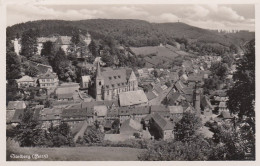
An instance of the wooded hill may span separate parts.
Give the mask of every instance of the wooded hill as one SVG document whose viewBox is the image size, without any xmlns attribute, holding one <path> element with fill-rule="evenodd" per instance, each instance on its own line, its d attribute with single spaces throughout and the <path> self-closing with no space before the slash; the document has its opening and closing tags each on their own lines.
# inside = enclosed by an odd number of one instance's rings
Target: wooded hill
<svg viewBox="0 0 260 166">
<path fill-rule="evenodd" d="M 178 22 L 174 23 L 150 23 L 146 21 L 130 19 L 126 19 L 122 20 L 118 19 L 91 19 L 89 20 L 72 21 L 54 20 L 42 20 L 23 23 L 17 24 L 7 28 L 7 37 L 12 39 L 16 37 L 18 33 L 21 36 L 22 33 L 30 28 L 38 30 L 38 36 L 63 35 L 72 35 L 74 31 L 79 30 L 84 33 L 88 31 L 94 39 L 100 39 L 106 36 L 110 36 L 117 40 L 121 44 L 128 46 L 138 47 L 145 46 L 155 46 L 161 43 L 166 43 L 171 44 L 171 42 L 180 39 L 185 39 L 184 44 L 186 42 L 214 44 L 219 45 L 225 47 L 229 47 L 233 44 L 238 46 L 256 37 L 254 32 L 223 33 L 220 33 L 213 31 L 200 28 L 188 25 L 187 24 Z"/>
</svg>

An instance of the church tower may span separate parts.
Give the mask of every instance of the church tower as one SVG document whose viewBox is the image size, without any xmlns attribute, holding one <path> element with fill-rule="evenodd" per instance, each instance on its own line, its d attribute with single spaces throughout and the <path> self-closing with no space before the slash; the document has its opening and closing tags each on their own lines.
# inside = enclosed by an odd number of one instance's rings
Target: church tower
<svg viewBox="0 0 260 166">
<path fill-rule="evenodd" d="M 104 100 L 103 99 L 103 93 L 104 79 L 101 74 L 100 64 L 98 61 L 97 65 L 96 76 L 95 83 L 96 99 L 98 101 Z"/>
</svg>

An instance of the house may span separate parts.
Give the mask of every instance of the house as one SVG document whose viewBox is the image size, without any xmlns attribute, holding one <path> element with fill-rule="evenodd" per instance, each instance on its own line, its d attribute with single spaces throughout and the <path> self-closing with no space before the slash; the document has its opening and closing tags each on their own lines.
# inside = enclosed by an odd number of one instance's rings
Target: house
<svg viewBox="0 0 260 166">
<path fill-rule="evenodd" d="M 166 97 L 168 101 L 169 105 L 179 105 L 184 101 L 186 100 L 181 93 L 177 92 L 170 91 L 172 92 L 168 93 Z"/>
<path fill-rule="evenodd" d="M 93 107 L 94 111 L 94 115 L 96 119 L 93 120 L 103 121 L 104 119 L 107 115 L 107 106 L 105 105 L 97 105 Z"/>
<path fill-rule="evenodd" d="M 162 117 L 166 119 L 170 119 L 170 112 L 168 107 L 163 105 L 154 105 L 150 106 L 150 113 L 153 114 L 158 114 L 162 116 Z"/>
<path fill-rule="evenodd" d="M 7 110 L 14 110 L 21 109 L 19 110 L 24 109 L 25 109 L 27 105 L 26 105 L 25 101 L 9 101 L 8 103 Z"/>
<path fill-rule="evenodd" d="M 89 88 L 89 84 L 91 83 L 91 77 L 88 75 L 84 76 L 82 76 L 81 79 L 81 87 L 82 89 L 86 89 Z"/>
<path fill-rule="evenodd" d="M 6 113 L 6 124 L 11 124 L 12 122 L 13 116 L 14 118 L 15 110 L 7 110 Z"/>
<path fill-rule="evenodd" d="M 234 117 L 230 112 L 225 110 L 226 111 L 222 111 L 214 120 L 215 121 L 218 123 L 221 123 L 223 121 L 229 121 L 229 122 L 234 119 Z"/>
<path fill-rule="evenodd" d="M 61 47 L 66 54 L 68 51 L 69 46 L 73 43 L 71 43 L 71 38 L 73 37 L 70 36 L 59 36 L 56 41 L 57 45 L 59 45 L 59 47 Z"/>
<path fill-rule="evenodd" d="M 120 123 L 121 123 L 130 118 L 131 118 L 140 122 L 141 122 L 141 120 L 147 116 L 150 112 L 150 107 L 148 106 L 139 106 L 137 107 L 119 107 L 118 109 L 119 113 Z"/>
<path fill-rule="evenodd" d="M 131 118 L 123 122 L 121 126 L 120 127 L 120 134 L 124 134 L 126 135 L 133 136 L 135 132 L 136 133 L 141 133 L 142 131 L 142 126 L 140 122 L 135 120 Z"/>
<path fill-rule="evenodd" d="M 41 128 L 47 130 L 51 125 L 56 126 L 58 126 L 60 124 L 61 120 L 62 109 L 60 108 L 44 108 L 39 111 L 39 115 L 38 119 L 42 124 L 41 123 Z"/>
<path fill-rule="evenodd" d="M 97 71 L 95 81 L 95 92 L 96 100 L 100 101 L 101 100 L 108 100 L 117 99 L 119 94 L 130 91 L 137 91 L 138 89 L 138 82 L 136 77 L 132 69 L 120 68 L 119 69 L 105 68 L 101 71 L 101 69 L 99 63 L 97 63 Z"/>
<path fill-rule="evenodd" d="M 24 114 L 24 109 L 16 109 L 10 123 L 15 126 L 22 123 L 22 121 Z"/>
<path fill-rule="evenodd" d="M 86 121 L 90 124 L 93 124 L 94 120 L 94 108 L 92 107 L 89 107 L 85 108 L 68 108 L 63 110 L 61 115 L 62 121 L 67 123 L 71 126 L 72 126 L 77 123 L 84 121 Z"/>
<path fill-rule="evenodd" d="M 184 82 L 188 81 L 188 77 L 187 74 L 183 74 L 180 78 L 180 80 Z"/>
<path fill-rule="evenodd" d="M 172 121 L 175 123 L 181 120 L 183 116 L 184 110 L 183 112 L 183 107 L 181 106 L 168 106 L 170 113 L 171 117 L 170 115 L 171 122 Z"/>
<path fill-rule="evenodd" d="M 44 88 L 53 90 L 58 86 L 59 80 L 57 74 L 52 72 L 49 69 L 47 72 L 38 76 L 39 84 L 41 88 Z"/>
<path fill-rule="evenodd" d="M 144 77 L 149 77 L 149 73 L 150 75 L 151 71 L 154 71 L 150 69 L 150 71 L 146 68 L 141 68 L 143 69 L 138 69 L 137 71 L 139 75 L 139 77 L 146 78 Z"/>
<path fill-rule="evenodd" d="M 74 100 L 79 94 L 78 95 L 79 91 L 79 84 L 77 83 L 64 83 L 57 87 L 57 89 L 55 91 L 56 97 L 57 95 L 58 100 L 66 100 L 66 101 L 70 100 Z"/>
<path fill-rule="evenodd" d="M 166 140 L 169 139 L 173 139 L 174 137 L 173 128 L 174 130 L 174 125 L 169 121 L 165 119 L 160 115 L 158 113 L 154 113 L 156 114 L 153 114 L 151 118 L 150 123 L 151 128 L 157 131 L 156 133 L 155 131 L 155 138 L 160 139 Z"/>
<path fill-rule="evenodd" d="M 119 94 L 119 99 L 120 105 L 121 107 L 128 106 L 143 106 L 148 105 L 148 100 L 143 90 L 135 90 L 137 91 L 133 91 L 123 92 Z"/>
<path fill-rule="evenodd" d="M 222 101 L 220 102 L 218 108 L 219 106 L 219 112 L 228 111 L 230 111 L 228 109 L 225 101 Z"/>
<path fill-rule="evenodd" d="M 41 37 L 37 38 L 37 54 L 41 55 L 39 54 L 41 54 L 41 50 L 43 49 L 43 44 L 48 41 L 53 42 L 54 43 L 57 39 L 57 37 L 53 36 L 51 37 Z"/>
<path fill-rule="evenodd" d="M 26 76 L 21 77 L 23 78 L 17 79 L 16 80 L 18 87 L 18 88 L 27 87 L 35 87 L 37 86 L 36 81 L 37 78 L 35 78 L 25 75 Z"/>
</svg>

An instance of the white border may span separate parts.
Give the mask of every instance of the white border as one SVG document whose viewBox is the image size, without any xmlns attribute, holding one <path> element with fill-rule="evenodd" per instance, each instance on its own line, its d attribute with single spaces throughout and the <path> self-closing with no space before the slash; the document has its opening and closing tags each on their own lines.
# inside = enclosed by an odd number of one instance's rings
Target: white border
<svg viewBox="0 0 260 166">
<path fill-rule="evenodd" d="M 17 162 L 6 162 L 6 139 L 5 131 L 6 127 L 5 123 L 6 111 L 5 101 L 6 91 L 5 66 L 6 34 L 6 5 L 19 4 L 26 4 L 30 3 L 41 5 L 48 4 L 52 5 L 57 4 L 67 5 L 74 4 L 80 4 L 84 5 L 91 4 L 255 4 L 255 20 L 256 42 L 256 64 L 258 64 L 260 59 L 258 56 L 260 51 L 259 40 L 259 35 L 258 31 L 260 28 L 259 22 L 260 10 L 260 1 L 254 0 L 192 0 L 163 0 L 159 1 L 153 0 L 91 0 L 27 0 L 0 0 L 0 64 L 0 106 L 0 143 L 1 147 L 0 154 L 0 165 L 36 165 L 40 166 L 43 165 L 59 165 L 57 164 L 64 165 L 94 165 L 92 166 L 101 165 L 110 165 L 114 166 L 131 165 L 150 165 L 148 166 L 157 165 L 189 165 L 193 166 L 196 165 L 200 166 L 209 165 L 232 165 L 230 166 L 260 165 L 258 161 L 260 152 L 259 147 L 258 135 L 259 131 L 259 127 L 258 123 L 259 119 L 259 115 L 257 112 L 259 109 L 259 99 L 258 95 L 259 89 L 257 85 L 256 88 L 256 122 L 257 126 L 256 137 L 256 161 L 234 161 L 236 162 L 228 161 L 218 161 L 214 162 L 202 161 L 178 161 L 162 162 L 164 161 L 156 162 L 138 162 L 133 161 L 123 162 L 118 162 L 108 161 L 104 162 L 84 161 L 77 162 L 59 161 L 49 161 L 23 162 L 25 161 Z M 256 65 L 256 85 L 260 82 L 258 75 L 260 70 L 260 66 Z"/>
</svg>

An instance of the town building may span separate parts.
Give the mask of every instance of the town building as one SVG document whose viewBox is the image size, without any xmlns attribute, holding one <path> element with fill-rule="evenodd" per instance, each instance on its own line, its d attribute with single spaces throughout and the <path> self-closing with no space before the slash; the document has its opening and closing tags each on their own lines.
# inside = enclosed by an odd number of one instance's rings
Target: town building
<svg viewBox="0 0 260 166">
<path fill-rule="evenodd" d="M 37 85 L 36 82 L 37 78 L 34 78 L 26 75 L 20 78 L 21 79 L 16 79 L 16 80 L 18 87 L 19 88 L 34 87 L 38 86 Z"/>
<path fill-rule="evenodd" d="M 90 85 L 91 81 L 91 77 L 88 75 L 84 75 L 86 76 L 82 76 L 81 79 L 81 83 L 80 84 L 82 89 L 88 89 Z"/>
<path fill-rule="evenodd" d="M 105 68 L 102 71 L 99 63 L 97 63 L 97 69 L 95 81 L 95 92 L 96 100 L 100 101 L 101 100 L 110 100 L 118 98 L 118 94 L 122 93 L 123 92 L 134 91 L 138 90 L 138 82 L 136 77 L 132 69 L 128 69 L 122 68 L 119 69 Z"/>
<path fill-rule="evenodd" d="M 9 101 L 8 103 L 7 110 L 14 110 L 21 109 L 19 110 L 24 109 L 27 107 L 27 106 L 25 101 Z"/>
<path fill-rule="evenodd" d="M 14 47 L 14 52 L 18 55 L 20 55 L 21 49 L 21 39 L 19 38 L 20 39 L 16 38 L 13 40 L 12 40 Z"/>
<path fill-rule="evenodd" d="M 132 136 L 136 133 L 141 133 L 142 131 L 142 126 L 140 122 L 135 120 L 131 118 L 123 122 L 120 128 L 120 134 L 122 134 Z"/>
<path fill-rule="evenodd" d="M 79 95 L 79 84 L 77 83 L 64 83 L 57 87 L 57 90 L 56 88 L 55 93 L 57 97 L 58 100 L 76 100 L 80 98 Z"/>
<path fill-rule="evenodd" d="M 143 90 L 135 90 L 137 91 L 133 91 L 123 92 L 119 94 L 119 102 L 121 107 L 136 106 L 144 106 L 148 105 L 148 100 Z"/>
<path fill-rule="evenodd" d="M 59 80 L 57 74 L 52 72 L 49 69 L 47 72 L 38 76 L 38 77 L 40 88 L 52 89 L 53 90 L 58 86 Z"/>
<path fill-rule="evenodd" d="M 160 139 L 166 140 L 170 139 L 174 139 L 174 133 L 173 128 L 174 130 L 174 124 L 173 124 L 169 121 L 165 119 L 160 115 L 157 113 L 156 113 L 152 115 L 150 121 L 150 128 L 151 128 L 157 131 L 155 137 L 155 138 Z"/>
</svg>

